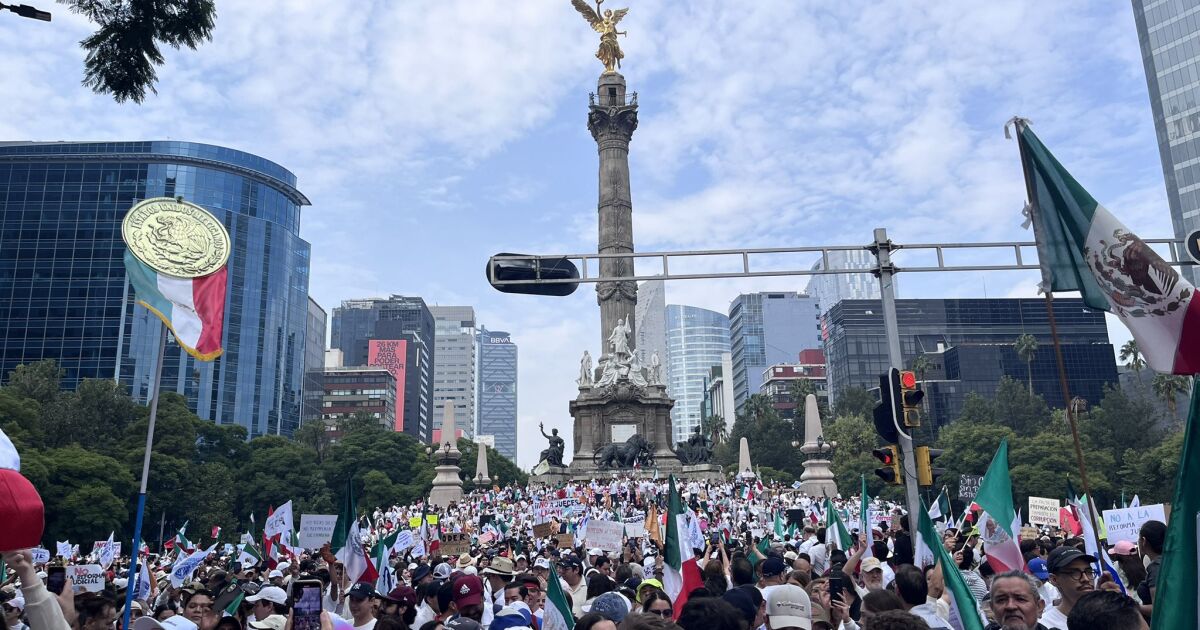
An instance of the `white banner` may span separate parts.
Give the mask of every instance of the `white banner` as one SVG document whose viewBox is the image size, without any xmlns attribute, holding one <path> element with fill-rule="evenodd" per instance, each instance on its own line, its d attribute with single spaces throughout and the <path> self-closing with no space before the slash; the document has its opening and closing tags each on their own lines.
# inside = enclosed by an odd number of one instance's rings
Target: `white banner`
<svg viewBox="0 0 1200 630">
<path fill-rule="evenodd" d="M 56 541 L 56 555 L 68 559 L 72 557 L 73 553 L 73 549 L 71 543 L 68 541 Z"/>
<path fill-rule="evenodd" d="M 274 511 L 267 519 L 264 525 L 264 532 L 268 538 L 273 537 L 278 534 L 282 534 L 293 530 L 292 501 L 289 500 Z"/>
<path fill-rule="evenodd" d="M 392 549 L 396 553 L 401 554 L 408 549 L 413 547 L 415 543 L 413 531 L 409 530 L 405 530 L 398 532 L 397 537 Z"/>
<path fill-rule="evenodd" d="M 1108 544 L 1113 544 L 1118 541 L 1126 541 L 1137 544 L 1141 526 L 1150 520 L 1156 520 L 1165 524 L 1167 522 L 1163 503 L 1135 507 L 1114 509 L 1102 511 L 1108 533 Z"/>
<path fill-rule="evenodd" d="M 50 560 L 50 553 L 48 549 L 39 547 L 31 550 L 33 564 L 47 564 Z"/>
<path fill-rule="evenodd" d="M 586 536 L 585 540 L 588 547 L 594 547 L 613 552 L 620 551 L 625 527 L 624 523 L 612 521 L 596 520 L 590 520 L 587 526 Z"/>
<path fill-rule="evenodd" d="M 326 543 L 331 542 L 333 531 L 336 525 L 337 515 L 309 514 L 302 514 L 298 534 L 298 539 L 300 546 L 306 549 L 319 549 Z"/>
<path fill-rule="evenodd" d="M 95 541 L 92 549 L 91 554 L 97 557 L 104 552 L 110 541 L 104 540 L 106 541 Z M 122 545 L 121 541 L 115 541 L 113 544 L 113 548 L 112 552 L 114 557 L 119 557 L 121 553 Z"/>
<path fill-rule="evenodd" d="M 68 568 L 69 574 L 72 580 L 75 592 L 99 592 L 103 590 L 105 585 L 105 573 L 103 568 L 97 564 L 89 564 L 85 565 L 75 565 Z"/>
<path fill-rule="evenodd" d="M 637 538 L 645 535 L 645 517 L 638 517 L 628 517 L 624 519 L 624 525 L 625 535 L 630 538 Z"/>
<path fill-rule="evenodd" d="M 1048 498 L 1044 498 L 1029 496 L 1028 501 L 1029 506 L 1028 515 L 1029 524 L 1040 525 L 1057 526 L 1059 522 L 1059 515 L 1060 503 L 1058 499 Z"/>
<path fill-rule="evenodd" d="M 215 545 L 207 550 L 199 550 L 177 561 L 171 571 L 170 579 L 173 587 L 180 588 L 192 575 L 197 567 L 202 564 L 207 555 L 212 552 Z"/>
</svg>

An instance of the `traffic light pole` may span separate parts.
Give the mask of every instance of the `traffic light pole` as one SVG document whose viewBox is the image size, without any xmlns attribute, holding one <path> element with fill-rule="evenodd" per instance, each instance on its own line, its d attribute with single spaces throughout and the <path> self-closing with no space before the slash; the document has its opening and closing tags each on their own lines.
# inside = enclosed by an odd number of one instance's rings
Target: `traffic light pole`
<svg viewBox="0 0 1200 630">
<path fill-rule="evenodd" d="M 895 267 L 891 261 L 891 251 L 894 247 L 888 238 L 886 228 L 875 228 L 874 233 L 874 241 L 870 248 L 876 256 L 885 331 L 888 344 L 888 355 L 890 366 L 900 371 L 904 369 L 896 312 L 894 285 Z M 909 531 L 915 542 L 915 535 L 919 527 L 919 511 L 921 507 L 912 438 L 901 425 L 898 416 L 903 411 L 893 408 L 893 419 L 898 437 L 898 444 L 901 450 L 901 458 L 909 520 Z M 896 392 L 889 392 L 893 401 Z"/>
</svg>

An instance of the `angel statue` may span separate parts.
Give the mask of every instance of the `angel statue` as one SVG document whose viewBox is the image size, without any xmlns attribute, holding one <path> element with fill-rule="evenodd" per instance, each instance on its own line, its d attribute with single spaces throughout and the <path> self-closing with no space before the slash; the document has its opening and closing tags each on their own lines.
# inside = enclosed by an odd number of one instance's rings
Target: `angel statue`
<svg viewBox="0 0 1200 630">
<path fill-rule="evenodd" d="M 596 9 L 594 10 L 583 0 L 571 0 L 573 6 L 586 19 L 593 29 L 601 35 L 600 45 L 596 55 L 606 68 L 605 73 L 615 73 L 620 67 L 620 61 L 624 56 L 619 46 L 617 35 L 627 35 L 628 33 L 616 30 L 616 26 L 627 13 L 629 8 L 601 11 L 601 5 L 604 0 L 596 0 Z"/>
</svg>

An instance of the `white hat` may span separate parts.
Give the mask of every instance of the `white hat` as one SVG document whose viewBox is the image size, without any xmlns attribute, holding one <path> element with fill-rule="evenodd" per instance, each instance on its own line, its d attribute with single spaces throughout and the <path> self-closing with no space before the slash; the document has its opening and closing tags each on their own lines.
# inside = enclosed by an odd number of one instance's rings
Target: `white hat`
<svg viewBox="0 0 1200 630">
<path fill-rule="evenodd" d="M 275 586 L 265 586 L 256 594 L 245 598 L 245 602 L 255 603 L 259 601 L 264 600 L 277 604 L 286 605 L 287 599 L 287 595 L 282 588 Z"/>
<path fill-rule="evenodd" d="M 198 630 L 198 626 L 182 615 L 172 615 L 174 616 L 160 622 L 151 616 L 144 616 L 134 620 L 131 626 L 131 630 Z"/>
<path fill-rule="evenodd" d="M 598 548 L 593 548 L 588 550 L 588 556 L 597 556 L 604 555 L 604 551 Z"/>
<path fill-rule="evenodd" d="M 282 572 L 286 571 L 290 568 L 291 564 L 287 561 L 277 563 L 277 568 Z"/>
<path fill-rule="evenodd" d="M 410 571 L 414 571 L 418 567 L 417 563 L 413 562 L 408 565 L 408 570 Z"/>
<path fill-rule="evenodd" d="M 270 571 L 268 575 L 268 579 L 281 578 L 283 577 L 283 573 L 278 569 L 275 569 Z"/>
<path fill-rule="evenodd" d="M 25 607 L 25 600 L 22 592 L 18 591 L 14 597 L 6 602 L 5 603 L 13 607 L 24 611 Z"/>
<path fill-rule="evenodd" d="M 550 569 L 550 565 L 548 559 L 542 557 L 538 557 L 534 563 L 533 567 L 536 568 L 546 569 Z"/>
<path fill-rule="evenodd" d="M 448 579 L 450 577 L 452 570 L 448 563 L 443 562 L 439 564 L 434 568 L 433 573 L 434 578 L 440 580 Z"/>
<path fill-rule="evenodd" d="M 268 616 L 264 619 L 259 621 L 249 622 L 249 627 L 261 630 L 284 630 L 287 624 L 287 619 L 284 615 L 273 614 Z"/>
<path fill-rule="evenodd" d="M 474 566 L 468 566 L 461 570 L 466 575 L 478 575 L 478 569 Z"/>
<path fill-rule="evenodd" d="M 801 628 L 807 630 L 812 630 L 812 610 L 810 598 L 803 588 L 790 584 L 786 584 L 772 587 L 766 595 L 766 610 L 770 627 L 777 628 Z"/>
<path fill-rule="evenodd" d="M 128 582 L 127 578 L 117 578 L 113 580 L 114 586 L 119 589 L 127 586 Z"/>
</svg>

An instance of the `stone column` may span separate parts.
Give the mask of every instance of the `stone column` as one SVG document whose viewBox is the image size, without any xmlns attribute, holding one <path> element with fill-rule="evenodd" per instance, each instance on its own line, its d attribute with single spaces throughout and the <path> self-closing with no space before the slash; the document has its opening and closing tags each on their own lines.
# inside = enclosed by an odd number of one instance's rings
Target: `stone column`
<svg viewBox="0 0 1200 630">
<path fill-rule="evenodd" d="M 443 507 L 461 500 L 463 495 L 459 463 L 462 455 L 457 446 L 456 431 L 454 419 L 454 401 L 448 398 L 445 402 L 441 444 L 432 444 L 434 449 L 433 456 L 438 463 L 435 469 L 436 475 L 433 481 L 430 496 L 431 504 Z"/>
<path fill-rule="evenodd" d="M 605 73 L 599 78 L 598 91 L 589 107 L 588 128 L 597 144 L 599 156 L 598 254 L 633 253 L 632 210 L 628 156 L 631 137 L 637 126 L 637 96 L 627 100 L 625 79 L 618 73 Z M 602 360 L 611 354 L 607 338 L 619 320 L 625 320 L 630 330 L 629 346 L 631 351 L 636 347 L 634 314 L 637 297 L 637 284 L 633 281 L 597 283 L 597 296 L 601 311 Z M 614 258 L 601 260 L 599 272 L 604 276 L 633 276 L 633 258 Z"/>
</svg>

